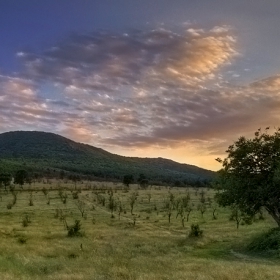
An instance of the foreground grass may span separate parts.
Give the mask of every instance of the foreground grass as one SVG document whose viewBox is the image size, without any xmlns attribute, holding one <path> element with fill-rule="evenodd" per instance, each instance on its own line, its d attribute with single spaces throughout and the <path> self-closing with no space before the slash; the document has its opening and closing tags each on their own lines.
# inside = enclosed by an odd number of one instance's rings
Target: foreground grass
<svg viewBox="0 0 280 280">
<path fill-rule="evenodd" d="M 280 279 L 279 261 L 275 259 L 267 259 L 259 256 L 249 255 L 244 250 L 245 245 L 257 233 L 265 231 L 274 226 L 273 222 L 267 217 L 265 221 L 255 223 L 250 226 L 242 226 L 237 230 L 234 223 L 228 221 L 228 209 L 218 209 L 218 220 L 213 220 L 210 208 L 204 213 L 204 218 L 195 207 L 199 198 L 195 194 L 195 190 L 190 190 L 194 210 L 190 216 L 190 221 L 185 223 L 185 229 L 179 219 L 175 219 L 176 211 L 172 212 L 170 225 L 166 212 L 161 207 L 170 192 L 167 188 L 144 190 L 139 190 L 132 216 L 129 207 L 129 196 L 136 190 L 135 186 L 129 191 L 117 190 L 113 195 L 122 200 L 126 213 L 122 212 L 119 218 L 115 212 L 113 219 L 108 208 L 96 202 L 96 190 L 88 189 L 79 193 L 79 199 L 86 203 L 85 215 L 83 219 L 76 205 L 77 200 L 72 199 L 71 190 L 65 190 L 69 196 L 65 205 L 60 199 L 56 189 L 49 192 L 50 202 L 48 206 L 46 196 L 40 191 L 33 191 L 32 196 L 34 206 L 29 206 L 30 192 L 26 191 L 18 193 L 16 204 L 10 210 L 5 206 L 13 198 L 10 193 L 2 192 L 0 206 L 1 227 L 0 232 L 0 279 Z M 72 224 L 76 219 L 81 220 L 84 237 L 67 238 L 67 232 L 62 221 L 56 215 L 56 209 L 61 209 L 65 215 L 68 224 Z M 187 238 L 191 223 L 198 223 L 204 231 L 204 238 L 194 239 Z M 29 216 L 31 223 L 26 227 L 22 227 L 22 220 L 25 215 Z M 174 189 L 170 191 L 177 197 L 187 191 L 181 189 Z M 205 190 L 209 196 L 213 196 L 213 192 Z M 148 191 L 151 195 L 151 202 L 147 198 Z M 35 185 L 38 190 L 43 186 Z M 107 197 L 107 192 L 101 192 Z M 113 185 L 109 187 L 118 188 Z"/>
</svg>

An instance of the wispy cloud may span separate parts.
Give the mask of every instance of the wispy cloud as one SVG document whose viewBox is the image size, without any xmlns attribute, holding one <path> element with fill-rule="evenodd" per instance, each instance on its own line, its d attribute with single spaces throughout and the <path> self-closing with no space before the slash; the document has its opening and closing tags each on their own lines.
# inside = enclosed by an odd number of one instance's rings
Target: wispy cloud
<svg viewBox="0 0 280 280">
<path fill-rule="evenodd" d="M 209 31 L 193 31 L 189 29 L 181 35 L 165 29 L 159 29 L 142 32 L 136 31 L 119 35 L 105 32 L 99 32 L 88 35 L 74 36 L 52 48 L 38 54 L 18 52 L 19 57 L 25 64 L 27 73 L 32 79 L 43 80 L 49 80 L 83 89 L 102 91 L 115 91 L 117 87 L 138 85 L 153 86 L 157 87 L 161 83 L 174 85 L 192 85 L 213 77 L 215 70 L 229 62 L 236 53 L 234 49 L 235 39 L 225 27 L 220 27 L 220 32 L 217 27 Z"/>
</svg>

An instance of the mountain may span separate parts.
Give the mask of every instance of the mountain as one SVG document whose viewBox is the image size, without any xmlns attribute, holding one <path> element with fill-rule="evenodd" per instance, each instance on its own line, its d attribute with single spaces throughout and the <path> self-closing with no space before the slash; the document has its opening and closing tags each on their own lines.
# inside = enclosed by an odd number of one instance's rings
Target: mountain
<svg viewBox="0 0 280 280">
<path fill-rule="evenodd" d="M 14 172 L 19 169 L 25 169 L 31 172 L 35 172 L 44 174 L 47 172 L 56 174 L 57 172 L 74 173 L 87 176 L 100 178 L 121 180 L 126 174 L 133 175 L 136 180 L 141 173 L 153 183 L 167 183 L 182 182 L 186 184 L 199 184 L 211 180 L 215 173 L 192 165 L 182 164 L 163 158 L 148 158 L 126 157 L 110 153 L 102 149 L 88 145 L 75 142 L 62 136 L 51 133 L 32 131 L 15 131 L 0 134 L 0 171 L 3 170 L 10 172 Z"/>
</svg>

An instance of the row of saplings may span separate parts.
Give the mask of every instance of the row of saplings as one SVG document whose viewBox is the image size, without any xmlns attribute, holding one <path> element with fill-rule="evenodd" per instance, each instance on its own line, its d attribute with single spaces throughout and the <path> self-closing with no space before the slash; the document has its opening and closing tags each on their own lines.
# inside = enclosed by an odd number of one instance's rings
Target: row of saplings
<svg viewBox="0 0 280 280">
<path fill-rule="evenodd" d="M 191 212 L 196 208 L 201 214 L 202 219 L 205 212 L 210 210 L 213 219 L 216 220 L 217 219 L 218 203 L 210 197 L 206 197 L 206 193 L 204 189 L 198 190 L 196 187 L 195 191 L 195 195 L 198 196 L 198 204 L 196 205 L 191 202 L 191 197 L 189 192 L 187 191 L 185 195 L 181 195 L 177 197 L 170 191 L 169 191 L 167 196 L 164 198 L 163 203 L 161 210 L 165 213 L 168 218 L 168 223 L 171 224 L 171 217 L 174 216 L 181 219 L 182 227 L 185 227 L 185 221 L 188 223 Z M 100 192 L 96 192 L 96 197 L 97 203 L 104 207 L 107 207 L 111 212 L 111 217 L 114 218 L 114 213 L 118 214 L 119 220 L 121 213 L 126 214 L 126 208 L 119 199 L 114 197 L 113 189 L 109 189 L 108 192 L 108 197 L 104 196 L 104 191 Z M 261 208 L 255 215 L 251 216 L 247 215 L 235 206 L 232 206 L 230 215 L 229 220 L 235 222 L 238 230 L 240 224 L 250 224 L 254 221 L 259 220 L 264 220 L 264 215 Z M 134 207 L 136 202 L 139 195 L 137 191 L 134 191 L 129 194 L 128 200 L 130 208 L 130 212 L 133 217 L 134 225 L 136 221 L 136 215 L 133 214 Z M 155 203 L 153 208 L 157 215 L 159 214 L 158 206 Z M 149 204 L 151 201 L 151 193 L 147 192 L 147 198 Z"/>
<path fill-rule="evenodd" d="M 177 211 L 176 217 L 181 217 L 183 228 L 185 217 L 188 222 L 189 217 L 194 205 L 191 206 L 189 193 L 179 198 L 175 199 L 175 196 L 169 191 L 169 196 L 164 200 L 163 211 L 167 211 L 169 223 L 170 223 L 172 209 Z M 115 218 L 114 213 L 117 212 L 120 220 L 121 213 L 127 214 L 126 213 L 125 207 L 119 199 L 115 198 L 113 189 L 107 190 L 108 195 L 107 200 L 105 195 L 103 195 L 105 191 L 99 192 L 95 192 L 96 198 L 94 201 L 108 208 L 111 213 L 111 218 Z M 63 223 L 68 232 L 68 236 L 81 236 L 81 222 L 77 219 L 74 224 L 70 226 L 67 223 L 66 216 L 61 209 L 56 209 L 55 217 L 60 219 Z M 71 190 L 72 197 L 76 200 L 76 204 L 77 208 L 80 212 L 82 217 L 86 219 L 86 203 L 82 200 L 79 199 L 79 193 L 83 192 L 80 190 L 75 191 Z M 133 191 L 128 198 L 129 199 L 130 211 L 133 221 L 133 226 L 135 226 L 137 216 L 132 213 L 137 199 L 139 195 L 137 191 Z M 7 209 L 11 209 L 17 203 L 18 194 L 23 190 L 16 190 L 15 185 L 11 185 L 8 190 L 12 195 L 12 201 L 7 204 Z M 201 211 L 202 217 L 206 209 L 206 201 L 203 189 L 200 193 L 200 203 L 197 208 Z M 68 196 L 65 190 L 60 189 L 58 192 L 58 196 L 63 204 L 67 203 Z M 201 236 L 203 231 L 200 231 L 198 225 L 193 225 L 191 236 Z M 31 222 L 29 215 L 25 214 L 22 220 L 22 226 L 27 227 Z M 50 201 L 49 190 L 43 187 L 42 191 L 47 200 L 47 204 L 50 205 Z M 29 193 L 28 206 L 34 206 L 33 195 L 33 191 L 31 189 Z M 215 203 L 212 209 L 213 213 L 213 218 L 217 219 L 215 214 L 217 207 Z M 147 192 L 147 198 L 150 204 L 151 198 L 151 194 Z M 212 205 L 210 197 L 207 204 Z M 156 204 L 153 209 L 158 213 Z M 95 209 L 94 204 L 92 204 L 92 209 Z"/>
<path fill-rule="evenodd" d="M 190 214 L 193 210 L 195 205 L 191 201 L 190 193 L 189 192 L 176 198 L 174 194 L 169 190 L 168 196 L 164 198 L 162 210 L 167 214 L 169 224 L 171 221 L 171 217 L 175 210 L 177 220 L 178 216 L 181 219 L 182 227 L 185 227 L 185 219 L 188 223 Z M 126 209 L 118 197 L 115 197 L 113 193 L 117 191 L 112 189 L 107 190 L 108 196 L 104 195 L 105 190 L 101 191 L 102 192 L 95 191 L 96 199 L 93 199 L 99 204 L 106 207 L 110 210 L 112 219 L 115 217 L 113 213 L 117 212 L 120 220 L 121 213 L 126 214 Z M 217 219 L 217 214 L 218 204 L 209 197 L 206 198 L 204 188 L 199 191 L 196 187 L 195 194 L 198 198 L 199 202 L 197 206 L 197 210 L 200 211 L 202 217 L 207 209 L 211 209 L 213 219 Z M 232 207 L 232 211 L 229 219 L 235 221 L 238 229 L 240 224 L 250 224 L 252 221 L 251 217 L 246 216 L 237 207 Z M 63 220 L 65 227 L 69 232 L 69 236 L 80 235 L 80 221 L 75 221 L 74 226 L 68 226 L 65 216 L 62 213 L 61 209 L 59 216 L 56 212 L 56 216 Z M 79 199 L 80 190 L 75 191 L 71 190 L 73 199 L 76 199 L 76 205 L 83 218 L 86 218 L 86 203 L 82 200 Z M 138 191 L 132 191 L 128 197 L 130 208 L 130 212 L 132 216 L 134 227 L 135 225 L 137 216 L 133 214 L 133 210 L 138 197 L 139 196 Z M 14 186 L 10 186 L 10 192 L 13 197 L 12 201 L 7 204 L 7 208 L 10 209 L 16 204 L 18 192 Z M 63 204 L 66 204 L 68 196 L 66 191 L 59 189 L 58 195 Z M 199 226 L 197 224 L 192 226 L 192 232 L 197 232 L 190 235 L 192 236 L 201 236 L 202 232 L 199 230 Z M 42 191 L 47 200 L 47 204 L 50 204 L 49 190 L 43 187 Z M 29 206 L 34 206 L 33 197 L 33 192 L 29 190 Z M 30 223 L 30 219 L 25 216 L 23 220 L 23 225 L 26 226 Z M 147 197 L 149 204 L 151 200 L 151 193 L 147 191 Z M 264 219 L 262 211 L 260 211 L 258 219 Z M 158 210 L 155 203 L 154 208 L 158 215 Z M 92 209 L 94 209 L 94 204 L 92 204 Z"/>
</svg>

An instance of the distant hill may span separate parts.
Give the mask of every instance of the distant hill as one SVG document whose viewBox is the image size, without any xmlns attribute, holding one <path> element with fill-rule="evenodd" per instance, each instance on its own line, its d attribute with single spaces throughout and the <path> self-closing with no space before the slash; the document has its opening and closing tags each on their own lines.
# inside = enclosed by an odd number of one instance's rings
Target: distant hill
<svg viewBox="0 0 280 280">
<path fill-rule="evenodd" d="M 51 133 L 31 131 L 15 131 L 0 134 L 0 171 L 3 170 L 10 172 L 14 172 L 20 168 L 24 168 L 30 172 L 36 172 L 43 173 L 48 172 L 57 174 L 58 172 L 73 173 L 99 178 L 112 179 L 121 180 L 125 174 L 133 175 L 136 180 L 140 174 L 144 174 L 152 183 L 165 183 L 169 184 L 173 183 L 198 184 L 207 182 L 213 178 L 215 172 L 203 169 L 192 165 L 182 164 L 163 158 L 147 158 L 125 157 L 110 153 L 102 149 L 88 145 L 75 142 L 62 136 Z"/>
</svg>

